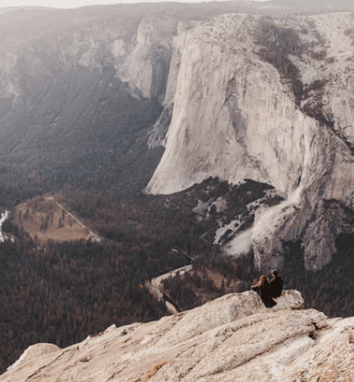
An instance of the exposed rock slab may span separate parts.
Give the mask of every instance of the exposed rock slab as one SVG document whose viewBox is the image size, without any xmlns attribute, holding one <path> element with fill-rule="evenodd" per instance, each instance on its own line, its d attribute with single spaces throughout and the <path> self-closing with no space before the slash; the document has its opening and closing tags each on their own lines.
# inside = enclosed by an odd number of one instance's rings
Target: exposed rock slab
<svg viewBox="0 0 354 382">
<path fill-rule="evenodd" d="M 89 337 L 83 342 L 64 349 L 48 344 L 40 344 L 30 347 L 8 371 L 0 377 L 0 381 L 8 382 L 25 381 L 100 381 L 242 381 L 292 381 L 303 378 L 316 381 L 319 376 L 324 380 L 328 377 L 346 380 L 354 376 L 350 363 L 354 361 L 354 319 L 329 319 L 322 313 L 315 310 L 301 310 L 304 301 L 298 291 L 286 291 L 277 299 L 278 303 L 274 308 L 265 308 L 256 292 L 249 291 L 241 294 L 229 294 L 198 308 L 171 316 L 165 317 L 158 321 L 145 324 L 138 323 L 118 328 L 112 326 L 100 335 Z"/>
</svg>

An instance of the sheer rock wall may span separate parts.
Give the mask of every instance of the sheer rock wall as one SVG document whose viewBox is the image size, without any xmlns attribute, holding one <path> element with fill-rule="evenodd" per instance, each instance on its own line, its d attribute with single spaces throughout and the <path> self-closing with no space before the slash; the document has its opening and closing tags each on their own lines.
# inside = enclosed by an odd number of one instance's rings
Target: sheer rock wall
<svg viewBox="0 0 354 382">
<path fill-rule="evenodd" d="M 335 250 L 334 240 L 340 232 L 353 232 L 353 228 L 344 222 L 352 219 L 354 174 L 354 103 L 353 90 L 354 52 L 353 37 L 354 19 L 351 13 L 342 12 L 308 16 L 297 16 L 271 19 L 243 14 L 230 14 L 218 16 L 192 29 L 188 34 L 183 51 L 176 86 L 172 119 L 167 133 L 165 153 L 146 190 L 151 193 L 173 193 L 213 175 L 234 184 L 247 178 L 271 184 L 277 189 L 286 193 L 287 201 L 258 215 L 253 231 L 253 245 L 257 267 L 262 270 L 283 267 L 283 242 L 302 240 L 306 269 L 319 269 L 329 262 Z"/>
</svg>

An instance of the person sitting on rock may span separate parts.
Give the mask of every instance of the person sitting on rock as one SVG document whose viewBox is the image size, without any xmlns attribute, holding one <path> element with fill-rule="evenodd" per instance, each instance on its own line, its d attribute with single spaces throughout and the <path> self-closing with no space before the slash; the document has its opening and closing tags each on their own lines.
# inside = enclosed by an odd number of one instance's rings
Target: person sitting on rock
<svg viewBox="0 0 354 382">
<path fill-rule="evenodd" d="M 266 307 L 271 307 L 275 305 L 276 305 L 276 303 L 273 299 L 271 295 L 270 288 L 269 280 L 268 279 L 265 275 L 261 275 L 259 280 L 257 284 L 251 286 L 251 289 L 258 293 L 260 296 Z"/>
<path fill-rule="evenodd" d="M 269 284 L 270 286 L 270 293 L 273 298 L 275 298 L 279 297 L 282 293 L 283 285 L 283 281 L 280 276 L 279 278 L 275 269 L 273 272 L 272 270 L 272 279 Z"/>
</svg>

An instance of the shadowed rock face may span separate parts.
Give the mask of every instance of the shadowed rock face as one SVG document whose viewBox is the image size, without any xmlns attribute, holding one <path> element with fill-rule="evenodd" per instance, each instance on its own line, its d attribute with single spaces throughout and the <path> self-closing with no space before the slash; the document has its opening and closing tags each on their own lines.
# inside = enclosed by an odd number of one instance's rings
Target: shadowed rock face
<svg viewBox="0 0 354 382">
<path fill-rule="evenodd" d="M 354 346 L 354 318 L 342 319 L 329 319 L 322 313 L 315 310 L 301 310 L 304 301 L 298 291 L 285 291 L 277 300 L 275 308 L 265 308 L 257 293 L 251 291 L 240 294 L 229 294 L 198 308 L 171 316 L 146 324 L 134 324 L 117 328 L 113 326 L 97 336 L 89 337 L 83 342 L 64 349 L 48 344 L 35 345 L 26 350 L 19 360 L 0 377 L 0 381 L 9 382 L 44 379 L 48 382 L 74 380 L 79 381 L 88 379 L 92 381 L 147 381 L 150 376 L 152 381 L 280 381 L 293 381 L 300 377 L 309 380 L 315 380 L 319 377 L 349 380 L 354 374 L 351 365 Z"/>
</svg>

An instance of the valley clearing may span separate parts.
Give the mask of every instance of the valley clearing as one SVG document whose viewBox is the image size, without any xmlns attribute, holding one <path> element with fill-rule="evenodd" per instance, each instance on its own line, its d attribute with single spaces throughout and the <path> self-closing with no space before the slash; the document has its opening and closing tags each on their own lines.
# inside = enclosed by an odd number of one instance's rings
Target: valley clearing
<svg viewBox="0 0 354 382">
<path fill-rule="evenodd" d="M 36 239 L 40 242 L 45 242 L 49 239 L 57 242 L 83 239 L 86 240 L 101 241 L 98 235 L 94 233 L 72 214 L 64 208 L 62 204 L 58 203 L 54 196 L 46 196 L 39 196 L 21 203 L 17 206 L 14 212 L 14 222 L 28 233 L 32 239 Z"/>
</svg>

